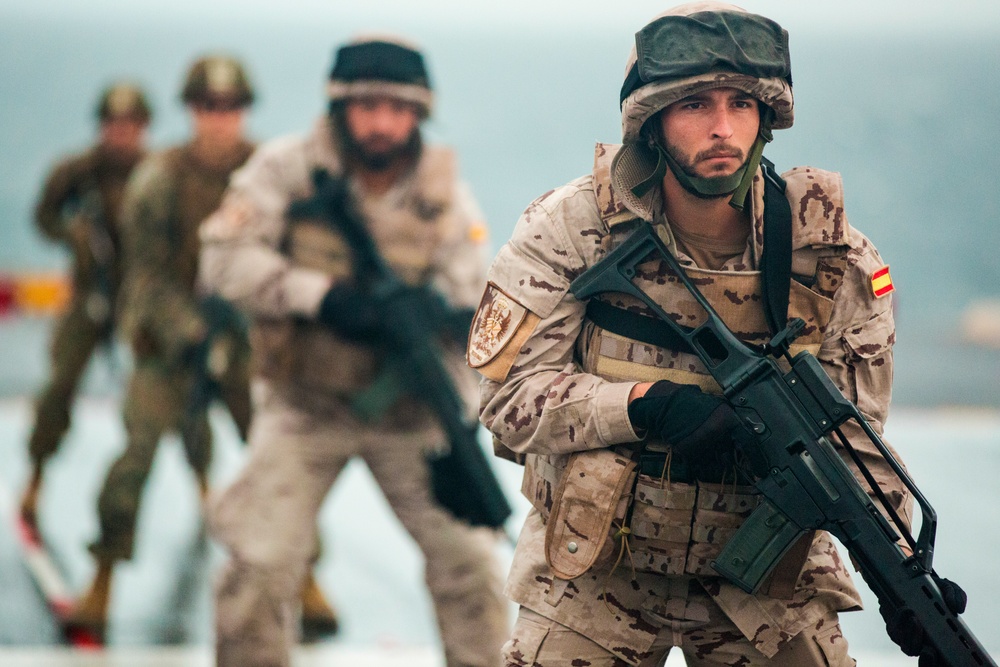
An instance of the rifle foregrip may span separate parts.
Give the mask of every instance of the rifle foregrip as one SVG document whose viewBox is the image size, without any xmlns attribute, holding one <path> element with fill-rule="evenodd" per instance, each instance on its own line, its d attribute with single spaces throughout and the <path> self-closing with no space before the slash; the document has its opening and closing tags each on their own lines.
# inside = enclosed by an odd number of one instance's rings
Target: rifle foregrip
<svg viewBox="0 0 1000 667">
<path fill-rule="evenodd" d="M 757 507 L 727 543 L 717 559 L 711 563 L 712 567 L 731 582 L 748 593 L 755 593 L 780 560 L 805 532 L 766 499 L 761 505 Z"/>
</svg>

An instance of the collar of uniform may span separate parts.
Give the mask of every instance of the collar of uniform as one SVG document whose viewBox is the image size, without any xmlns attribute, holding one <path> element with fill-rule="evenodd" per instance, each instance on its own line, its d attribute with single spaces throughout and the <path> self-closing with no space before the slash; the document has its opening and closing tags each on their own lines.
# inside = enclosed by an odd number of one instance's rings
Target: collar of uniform
<svg viewBox="0 0 1000 667">
<path fill-rule="evenodd" d="M 343 173 L 343 163 L 341 155 L 341 148 L 328 116 L 324 114 L 315 122 L 312 133 L 312 140 L 307 143 L 313 147 L 313 154 L 310 161 L 312 166 L 326 169 L 331 175 L 338 175 Z"/>
</svg>

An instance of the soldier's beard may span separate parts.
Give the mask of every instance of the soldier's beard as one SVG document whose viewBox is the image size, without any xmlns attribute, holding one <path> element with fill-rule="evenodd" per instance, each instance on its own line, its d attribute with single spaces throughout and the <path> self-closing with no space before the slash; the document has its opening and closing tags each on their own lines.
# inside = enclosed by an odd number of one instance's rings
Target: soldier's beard
<svg viewBox="0 0 1000 667">
<path fill-rule="evenodd" d="M 410 137 L 403 142 L 395 143 L 382 135 L 376 135 L 358 141 L 347 128 L 342 110 L 338 109 L 331 114 L 333 127 L 348 160 L 354 162 L 369 171 L 380 172 L 386 171 L 403 162 L 414 162 L 422 150 L 422 140 L 419 128 L 415 128 Z"/>
<path fill-rule="evenodd" d="M 387 170 L 399 161 L 403 160 L 414 154 L 414 139 L 416 132 L 405 141 L 396 143 L 382 135 L 375 135 L 359 141 L 351 137 L 350 142 L 354 145 L 349 147 L 350 153 L 363 167 L 371 171 L 383 171 Z"/>
<path fill-rule="evenodd" d="M 665 149 L 688 178 L 707 185 L 706 189 L 712 189 L 711 184 L 721 184 L 730 178 L 746 164 L 747 156 L 744 151 L 734 146 L 722 144 L 700 152 L 691 157 L 685 154 L 677 147 L 664 141 Z M 739 159 L 739 164 L 735 170 L 703 176 L 697 172 L 697 165 L 703 160 L 722 155 L 731 156 Z M 732 190 L 718 194 L 707 194 L 691 188 L 686 185 L 683 179 L 679 179 L 683 188 L 701 199 L 716 199 L 730 196 Z"/>
</svg>

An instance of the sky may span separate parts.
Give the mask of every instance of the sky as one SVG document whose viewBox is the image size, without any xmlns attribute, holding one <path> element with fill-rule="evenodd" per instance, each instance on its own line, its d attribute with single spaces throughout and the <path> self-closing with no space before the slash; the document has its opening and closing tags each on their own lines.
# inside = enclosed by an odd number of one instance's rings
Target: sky
<svg viewBox="0 0 1000 667">
<path fill-rule="evenodd" d="M 612 3 L 595 0 L 504 0 L 500 2 L 480 2 L 473 0 L 365 0 L 361 2 L 338 0 L 124 0 L 0 0 L 0 15 L 11 14 L 57 19 L 118 17 L 126 21 L 139 18 L 241 16 L 282 21 L 346 21 L 363 28 L 364 23 L 403 30 L 406 26 L 431 24 L 450 29 L 466 26 L 482 29 L 520 27 L 524 29 L 629 28 L 638 29 L 648 18 L 677 3 L 659 0 L 630 0 Z M 746 9 L 772 17 L 787 28 L 815 31 L 850 29 L 968 32 L 1000 30 L 1000 4 L 992 0 L 954 0 L 950 2 L 919 0 L 839 0 L 832 2 L 777 0 L 746 0 L 740 4 Z"/>
</svg>

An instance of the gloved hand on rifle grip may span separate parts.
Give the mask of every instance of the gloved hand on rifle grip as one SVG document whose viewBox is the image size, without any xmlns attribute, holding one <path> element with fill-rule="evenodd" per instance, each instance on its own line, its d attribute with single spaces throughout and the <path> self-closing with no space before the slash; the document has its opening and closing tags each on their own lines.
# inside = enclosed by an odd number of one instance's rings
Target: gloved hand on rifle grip
<svg viewBox="0 0 1000 667">
<path fill-rule="evenodd" d="M 897 644 L 907 656 L 919 656 L 918 667 L 947 667 L 947 663 L 942 660 L 935 649 L 928 643 L 925 631 L 917 619 L 913 611 L 906 607 L 891 610 L 880 604 L 880 613 L 886 623 L 887 633 L 892 641 Z M 940 590 L 946 605 L 953 614 L 960 614 L 964 612 L 967 604 L 967 595 L 961 587 L 949 580 L 932 574 Z"/>
<path fill-rule="evenodd" d="M 382 336 L 384 323 L 383 304 L 368 293 L 349 283 L 336 283 L 327 292 L 321 301 L 316 318 L 318 322 L 326 326 L 338 335 L 355 342 L 374 342 Z"/>
<path fill-rule="evenodd" d="M 633 400 L 628 407 L 629 417 L 634 427 L 647 430 L 650 435 L 660 438 L 673 447 L 674 451 L 694 463 L 722 463 L 731 455 L 737 444 L 744 445 L 752 442 L 753 437 L 745 427 L 733 408 L 724 398 L 704 393 L 699 387 L 662 380 L 653 384 L 642 397 Z"/>
</svg>

